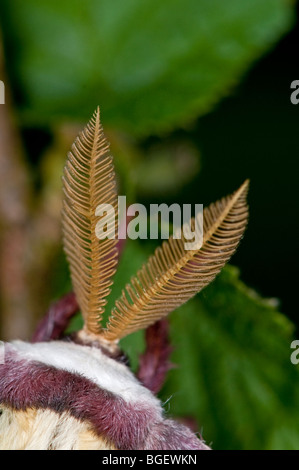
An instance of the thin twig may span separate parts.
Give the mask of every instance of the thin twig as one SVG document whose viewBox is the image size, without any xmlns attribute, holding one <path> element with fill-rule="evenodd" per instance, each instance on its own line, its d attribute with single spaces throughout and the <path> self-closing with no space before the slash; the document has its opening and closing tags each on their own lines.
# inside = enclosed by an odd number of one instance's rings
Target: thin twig
<svg viewBox="0 0 299 470">
<path fill-rule="evenodd" d="M 8 81 L 5 73 L 3 49 L 0 30 L 0 76 L 5 84 L 5 104 L 0 106 L 0 223 L 1 229 L 0 244 L 0 280 L 2 323 L 2 338 L 25 337 L 29 334 L 31 326 L 30 322 L 31 314 L 28 299 L 27 283 L 25 272 L 27 243 L 24 234 L 27 230 L 27 226 L 31 193 L 28 170 L 26 166 L 22 144 L 17 128 Z"/>
</svg>

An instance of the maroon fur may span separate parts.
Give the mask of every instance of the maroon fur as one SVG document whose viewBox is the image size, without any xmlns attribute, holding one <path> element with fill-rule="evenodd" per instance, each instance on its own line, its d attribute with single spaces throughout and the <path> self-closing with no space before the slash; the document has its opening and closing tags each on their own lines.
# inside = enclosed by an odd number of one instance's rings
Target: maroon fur
<svg viewBox="0 0 299 470">
<path fill-rule="evenodd" d="M 168 321 L 165 319 L 159 321 L 146 329 L 146 349 L 144 354 L 140 357 L 139 364 L 139 369 L 137 373 L 137 377 L 140 381 L 140 382 L 154 393 L 158 393 L 164 383 L 168 370 L 173 367 L 169 359 L 172 349 L 169 342 L 168 335 L 169 326 Z"/>
<path fill-rule="evenodd" d="M 17 410 L 24 410 L 28 408 L 50 409 L 58 413 L 67 411 L 76 418 L 89 421 L 96 432 L 114 443 L 118 449 L 127 450 L 156 449 L 203 449 L 203 443 L 186 427 L 170 420 L 164 420 L 160 413 L 144 404 L 140 403 L 129 404 L 120 397 L 99 387 L 90 380 L 79 375 L 34 361 L 22 360 L 10 347 L 6 345 L 5 356 L 5 363 L 0 365 L 0 402 Z"/>
<path fill-rule="evenodd" d="M 82 376 L 39 363 L 31 361 L 18 360 L 13 354 L 5 353 L 5 365 L 0 366 L 0 402 L 12 406 L 16 409 L 24 410 L 29 407 L 47 409 L 51 409 L 59 413 L 67 411 L 76 418 L 89 421 L 99 435 L 104 435 L 115 444 L 118 449 L 135 449 L 140 447 L 145 439 L 148 432 L 148 428 L 158 416 L 153 416 L 152 411 L 143 406 L 133 406 L 127 403 L 120 397 L 100 388 L 95 384 Z"/>
<path fill-rule="evenodd" d="M 37 342 L 53 340 L 61 338 L 64 332 L 68 325 L 71 318 L 78 312 L 79 308 L 74 292 L 70 292 L 53 304 L 38 325 L 32 339 L 33 343 Z"/>
<path fill-rule="evenodd" d="M 143 448 L 145 450 L 209 450 L 203 441 L 199 440 L 191 430 L 185 426 L 170 419 L 167 419 L 155 424 L 148 435 Z"/>
</svg>

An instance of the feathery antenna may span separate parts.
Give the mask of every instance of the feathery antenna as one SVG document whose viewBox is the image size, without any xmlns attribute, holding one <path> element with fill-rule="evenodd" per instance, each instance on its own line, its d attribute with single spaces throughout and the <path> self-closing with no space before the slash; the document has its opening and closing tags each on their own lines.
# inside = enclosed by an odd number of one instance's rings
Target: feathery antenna
<svg viewBox="0 0 299 470">
<path fill-rule="evenodd" d="M 203 214 L 203 244 L 190 250 L 185 249 L 188 239 L 183 235 L 179 240 L 171 237 L 159 247 L 127 285 L 116 302 L 105 329 L 100 326 L 117 263 L 116 237 L 99 240 L 96 235 L 96 228 L 98 220 L 96 209 L 101 204 L 109 204 L 114 210 L 115 235 L 117 231 L 117 192 L 112 158 L 109 152 L 109 145 L 104 136 L 98 108 L 85 128 L 79 135 L 73 145 L 65 166 L 63 180 L 64 197 L 63 206 L 63 236 L 64 248 L 69 262 L 73 287 L 84 318 L 84 332 L 90 337 L 96 337 L 108 346 L 114 347 L 120 339 L 138 330 L 145 328 L 166 316 L 187 301 L 211 282 L 234 253 L 244 233 L 248 218 L 248 210 L 246 199 L 249 184 L 248 180 L 233 194 L 205 208 Z M 195 219 L 191 219 L 189 227 L 193 233 L 197 226 Z"/>
<path fill-rule="evenodd" d="M 233 254 L 244 232 L 247 223 L 248 215 L 246 200 L 249 182 L 248 179 L 233 195 L 226 197 L 205 209 L 203 215 L 203 244 L 199 250 L 184 250 L 185 239 L 175 239 L 171 237 L 168 242 L 164 242 L 155 252 L 123 291 L 121 297 L 116 301 L 111 318 L 103 334 L 107 341 L 116 341 L 133 332 L 145 328 L 164 317 L 187 301 L 212 281 Z M 191 225 L 193 232 L 195 222 L 192 218 Z"/>
<path fill-rule="evenodd" d="M 116 239 L 99 240 L 96 236 L 96 224 L 98 220 L 95 213 L 99 204 L 109 204 L 113 206 L 115 214 L 117 214 L 117 194 L 115 177 L 112 158 L 109 152 L 109 145 L 104 135 L 100 120 L 100 112 L 98 107 L 92 118 L 73 144 L 64 169 L 63 182 L 64 197 L 62 218 L 64 247 L 70 267 L 73 286 L 84 320 L 84 329 L 87 334 L 99 334 L 101 330 L 101 321 L 112 281 L 112 277 L 116 271 L 117 258 Z M 117 231 L 117 219 L 115 230 Z"/>
</svg>

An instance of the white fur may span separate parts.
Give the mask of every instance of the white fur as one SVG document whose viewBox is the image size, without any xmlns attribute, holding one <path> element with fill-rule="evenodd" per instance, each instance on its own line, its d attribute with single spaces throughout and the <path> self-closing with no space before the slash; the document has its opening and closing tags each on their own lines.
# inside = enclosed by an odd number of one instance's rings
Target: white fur
<svg viewBox="0 0 299 470">
<path fill-rule="evenodd" d="M 152 408 L 154 407 L 156 411 L 160 411 L 160 403 L 148 389 L 141 385 L 129 369 L 124 365 L 108 357 L 97 348 L 60 341 L 44 342 L 33 344 L 21 341 L 15 341 L 10 344 L 22 359 L 38 361 L 50 366 L 60 369 L 79 374 L 89 379 L 95 383 L 100 387 L 120 396 L 127 402 L 133 403 L 140 402 Z"/>
</svg>

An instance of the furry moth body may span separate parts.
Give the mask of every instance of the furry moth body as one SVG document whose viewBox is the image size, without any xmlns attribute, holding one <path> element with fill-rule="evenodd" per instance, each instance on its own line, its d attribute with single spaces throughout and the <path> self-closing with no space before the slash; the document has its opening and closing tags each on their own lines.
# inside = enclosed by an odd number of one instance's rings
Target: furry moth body
<svg viewBox="0 0 299 470">
<path fill-rule="evenodd" d="M 126 335 L 154 324 L 209 284 L 234 252 L 245 230 L 248 214 L 246 202 L 248 182 L 244 183 L 234 194 L 204 209 L 204 240 L 201 249 L 186 252 L 183 247 L 184 240 L 170 239 L 159 248 L 126 287 L 112 312 L 105 329 L 100 325 L 117 263 L 117 248 L 115 240 L 99 241 L 95 235 L 95 209 L 100 203 L 111 204 L 116 210 L 117 196 L 112 157 L 100 123 L 98 109 L 85 129 L 80 133 L 68 156 L 63 177 L 64 198 L 63 207 L 63 242 L 70 268 L 73 286 L 84 320 L 84 328 L 71 338 L 31 343 L 16 341 L 5 344 L 3 362 L 0 366 L 0 449 L 80 449 L 173 450 L 208 449 L 203 440 L 185 426 L 165 416 L 160 402 L 150 390 L 141 384 L 123 361 L 117 342 Z"/>
<path fill-rule="evenodd" d="M 144 449 L 203 449 L 207 447 L 187 428 L 163 417 L 163 411 L 159 401 L 150 391 L 139 383 L 127 366 L 109 357 L 97 347 L 81 345 L 63 341 L 57 341 L 31 344 L 25 342 L 17 341 L 6 345 L 5 352 L 5 363 L 1 367 L 1 386 L 0 449 Z"/>
</svg>

